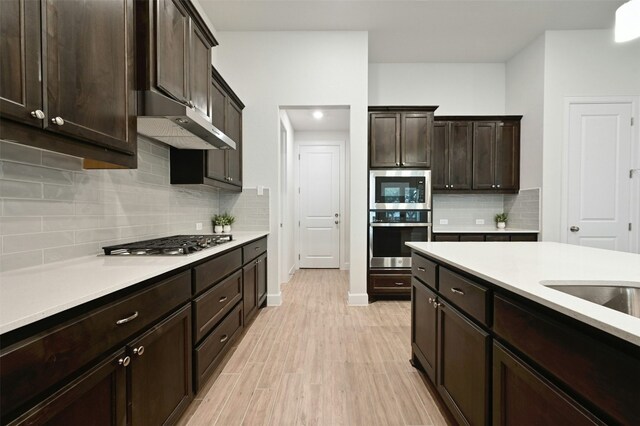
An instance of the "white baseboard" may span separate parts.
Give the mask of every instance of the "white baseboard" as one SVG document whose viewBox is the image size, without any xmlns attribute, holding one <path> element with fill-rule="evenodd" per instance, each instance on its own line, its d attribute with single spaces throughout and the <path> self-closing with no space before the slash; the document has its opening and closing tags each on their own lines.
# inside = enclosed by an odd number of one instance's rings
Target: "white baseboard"
<svg viewBox="0 0 640 426">
<path fill-rule="evenodd" d="M 348 295 L 348 305 L 351 306 L 365 306 L 369 305 L 368 294 L 364 293 L 360 294 L 353 294 L 349 292 Z"/>
<path fill-rule="evenodd" d="M 281 292 L 279 293 L 274 295 L 270 294 L 267 295 L 267 306 L 281 306 L 282 302 L 282 296 Z"/>
<path fill-rule="evenodd" d="M 350 264 L 349 262 L 345 262 L 345 264 L 344 262 L 340 268 L 340 270 L 349 270 L 350 268 Z"/>
</svg>

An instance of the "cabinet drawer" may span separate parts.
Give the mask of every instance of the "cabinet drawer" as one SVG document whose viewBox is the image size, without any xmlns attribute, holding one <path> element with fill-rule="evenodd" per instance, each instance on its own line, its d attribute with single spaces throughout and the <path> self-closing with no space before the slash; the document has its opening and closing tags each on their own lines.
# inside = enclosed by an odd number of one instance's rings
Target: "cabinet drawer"
<svg viewBox="0 0 640 426">
<path fill-rule="evenodd" d="M 370 279 L 374 289 L 410 289 L 411 285 L 411 275 L 370 275 Z"/>
<path fill-rule="evenodd" d="M 252 260 L 256 258 L 267 250 L 267 239 L 266 237 L 250 243 L 242 247 L 244 264 L 245 264 Z"/>
<path fill-rule="evenodd" d="M 434 241 L 439 242 L 455 242 L 459 241 L 459 235 L 455 234 L 434 234 Z"/>
<path fill-rule="evenodd" d="M 481 242 L 485 241 L 485 235 L 483 234 L 463 234 L 465 235 L 460 235 L 460 241 L 463 242 Z"/>
<path fill-rule="evenodd" d="M 509 235 L 503 235 L 487 234 L 486 237 L 486 241 L 489 242 L 506 242 L 510 241 L 510 239 Z"/>
<path fill-rule="evenodd" d="M 412 274 L 433 289 L 437 289 L 437 281 L 436 276 L 437 266 L 436 264 L 414 252 L 412 255 Z"/>
<path fill-rule="evenodd" d="M 191 272 L 187 271 L 82 316 L 17 344 L 2 351 L 0 358 L 0 369 L 2 373 L 0 386 L 12 392 L 1 392 L 1 413 L 8 413 L 22 403 L 44 391 L 108 350 L 124 341 L 189 299 Z M 131 320 L 116 324 L 125 319 Z"/>
<path fill-rule="evenodd" d="M 206 335 L 242 297 L 242 270 L 235 273 L 200 296 L 193 301 L 194 315 L 195 322 L 194 327 L 194 341 L 196 342 Z"/>
<path fill-rule="evenodd" d="M 442 295 L 469 315 L 486 325 L 489 325 L 489 312 L 487 309 L 489 293 L 488 289 L 465 278 L 445 268 L 439 267 L 439 290 Z"/>
<path fill-rule="evenodd" d="M 611 346 L 607 343 L 558 321 L 509 300 L 505 297 L 496 295 L 494 299 L 494 328 L 495 333 L 556 378 L 565 383 L 568 387 L 607 414 L 614 420 L 610 423 L 625 424 L 640 424 L 640 411 L 637 406 L 640 399 L 640 390 L 637 379 L 640 375 L 640 361 L 637 357 Z"/>
<path fill-rule="evenodd" d="M 238 249 L 214 258 L 213 259 L 194 268 L 195 273 L 194 294 L 197 294 L 211 286 L 218 281 L 242 266 L 241 250 L 239 247 Z"/>
<path fill-rule="evenodd" d="M 204 383 L 206 379 L 215 369 L 219 363 L 220 358 L 224 355 L 226 349 L 235 338 L 237 333 L 241 332 L 243 315 L 242 308 L 242 303 L 238 303 L 225 319 L 204 339 L 202 343 L 195 348 L 195 354 L 194 358 L 195 364 L 195 379 L 196 391 Z"/>
<path fill-rule="evenodd" d="M 517 242 L 534 242 L 538 241 L 538 235 L 536 234 L 514 234 L 510 236 L 510 241 Z"/>
</svg>

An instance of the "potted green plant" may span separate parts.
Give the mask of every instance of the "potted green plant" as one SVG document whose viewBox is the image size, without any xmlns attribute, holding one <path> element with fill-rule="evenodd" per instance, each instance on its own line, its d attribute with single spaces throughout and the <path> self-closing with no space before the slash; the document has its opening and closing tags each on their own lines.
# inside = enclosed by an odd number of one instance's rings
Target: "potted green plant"
<svg viewBox="0 0 640 426">
<path fill-rule="evenodd" d="M 223 232 L 223 227 L 225 223 L 224 215 L 215 214 L 212 218 L 214 233 L 219 233 Z"/>
<path fill-rule="evenodd" d="M 231 215 L 227 212 L 226 212 L 222 215 L 223 221 L 223 233 L 227 233 L 231 232 L 231 226 L 235 221 L 235 217 Z"/>
<path fill-rule="evenodd" d="M 508 217 L 507 213 L 500 213 L 495 215 L 495 219 L 496 225 L 498 229 L 505 229 L 506 227 L 506 223 L 508 219 Z"/>
</svg>

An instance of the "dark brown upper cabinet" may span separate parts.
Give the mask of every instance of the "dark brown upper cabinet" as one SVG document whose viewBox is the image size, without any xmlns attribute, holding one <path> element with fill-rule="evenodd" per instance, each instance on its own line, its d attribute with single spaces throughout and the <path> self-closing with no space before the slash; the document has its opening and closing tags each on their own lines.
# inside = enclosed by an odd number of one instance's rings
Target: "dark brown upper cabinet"
<svg viewBox="0 0 640 426">
<path fill-rule="evenodd" d="M 209 71 L 212 77 L 210 85 L 212 112 L 212 123 L 216 130 L 223 133 L 235 142 L 236 150 L 189 150 L 171 149 L 171 184 L 204 184 L 232 191 L 242 191 L 242 112 L 244 105 L 235 93 L 213 66 L 209 66 Z"/>
<path fill-rule="evenodd" d="M 2 35 L 0 58 L 2 70 L 0 81 L 0 111 L 3 138 L 38 147 L 86 158 L 85 167 L 136 167 L 136 115 L 134 69 L 134 0 L 121 0 L 106 2 L 73 2 L 60 0 L 32 1 L 9 0 L 1 2 L 0 31 Z"/>
<path fill-rule="evenodd" d="M 472 123 L 463 121 L 435 121 L 434 127 L 432 174 L 432 189 L 437 190 L 455 191 L 462 190 L 470 190 L 472 185 L 472 152 L 473 128 Z"/>
<path fill-rule="evenodd" d="M 474 122 L 473 158 L 473 189 L 481 190 L 517 191 L 519 187 L 520 161 L 520 120 L 505 120 L 492 122 Z"/>
<path fill-rule="evenodd" d="M 481 193 L 485 192 L 510 193 L 519 191 L 520 159 L 520 116 L 437 116 L 434 123 L 434 136 L 432 146 L 432 187 L 435 192 L 466 192 Z"/>
<path fill-rule="evenodd" d="M 399 167 L 414 168 L 429 168 L 431 164 L 431 141 L 433 137 L 433 111 L 438 107 L 369 107 L 369 152 L 370 168 L 395 168 Z"/>
<path fill-rule="evenodd" d="M 142 91 L 150 90 L 162 94 L 199 112 L 206 120 L 211 121 L 212 117 L 211 92 L 211 75 L 210 71 L 212 50 L 218 43 L 191 2 L 187 0 L 136 0 L 137 26 L 138 89 Z"/>
</svg>

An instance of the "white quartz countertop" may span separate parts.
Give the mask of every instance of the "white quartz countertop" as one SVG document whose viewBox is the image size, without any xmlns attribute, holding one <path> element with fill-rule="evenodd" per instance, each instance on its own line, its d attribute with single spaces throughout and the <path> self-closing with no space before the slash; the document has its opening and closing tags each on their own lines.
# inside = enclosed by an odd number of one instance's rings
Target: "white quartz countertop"
<svg viewBox="0 0 640 426">
<path fill-rule="evenodd" d="M 484 233 L 482 234 L 491 233 L 539 233 L 539 229 L 508 228 L 502 229 L 497 228 L 493 225 L 489 226 L 485 225 L 481 226 L 466 226 L 444 225 L 434 225 L 432 229 L 432 233 Z"/>
<path fill-rule="evenodd" d="M 173 256 L 87 256 L 61 262 L 0 273 L 0 334 L 7 332 L 90 301 L 198 261 L 264 236 L 269 232 L 232 232 L 234 241 L 189 255 Z"/>
<path fill-rule="evenodd" d="M 618 283 L 640 286 L 640 255 L 552 242 L 413 242 L 406 245 L 437 260 L 442 261 L 496 285 L 525 297 L 634 344 L 640 346 L 640 319 L 584 300 L 544 286 L 539 282 L 549 280 L 590 281 L 606 281 L 613 284 Z"/>
</svg>

